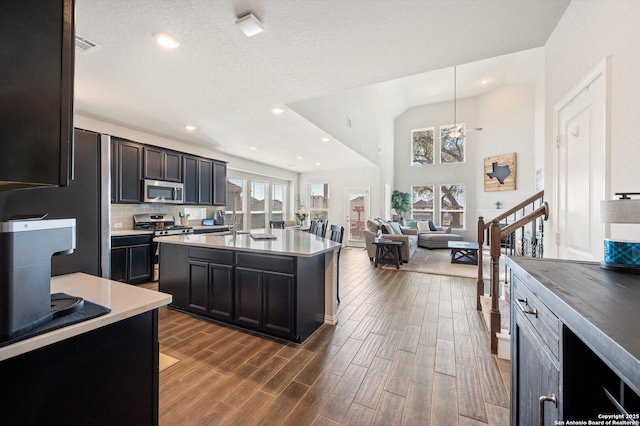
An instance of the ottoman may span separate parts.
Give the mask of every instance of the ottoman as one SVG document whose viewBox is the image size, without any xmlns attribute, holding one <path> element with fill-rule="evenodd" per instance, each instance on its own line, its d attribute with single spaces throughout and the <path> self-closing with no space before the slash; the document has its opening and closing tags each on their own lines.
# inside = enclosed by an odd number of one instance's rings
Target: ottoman
<svg viewBox="0 0 640 426">
<path fill-rule="evenodd" d="M 462 241 L 463 237 L 457 234 L 434 232 L 428 233 L 422 233 L 418 234 L 418 246 L 430 249 L 444 248 L 448 248 L 448 243 L 451 241 Z"/>
</svg>

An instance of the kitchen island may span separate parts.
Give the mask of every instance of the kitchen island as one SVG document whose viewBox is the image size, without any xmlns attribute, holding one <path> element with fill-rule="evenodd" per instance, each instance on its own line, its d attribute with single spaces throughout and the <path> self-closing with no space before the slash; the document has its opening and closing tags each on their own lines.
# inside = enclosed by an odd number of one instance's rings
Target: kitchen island
<svg viewBox="0 0 640 426">
<path fill-rule="evenodd" d="M 337 320 L 336 252 L 341 245 L 330 240 L 297 230 L 285 229 L 273 229 L 226 235 L 186 235 L 159 237 L 154 240 L 160 244 L 160 257 L 159 290 L 173 296 L 171 307 L 207 318 L 221 321 L 241 327 L 298 342 L 303 341 L 323 323 L 335 324 Z M 273 239 L 258 239 L 268 233 Z"/>
<path fill-rule="evenodd" d="M 171 302 L 172 296 L 81 273 L 77 273 L 51 278 L 51 293 L 64 293 L 79 297 L 110 309 L 109 313 L 9 344 L 0 348 L 0 371 L 2 395 L 0 402 L 3 424 L 29 425 L 66 423 L 73 424 L 158 424 L 158 322 L 157 309 Z"/>
</svg>

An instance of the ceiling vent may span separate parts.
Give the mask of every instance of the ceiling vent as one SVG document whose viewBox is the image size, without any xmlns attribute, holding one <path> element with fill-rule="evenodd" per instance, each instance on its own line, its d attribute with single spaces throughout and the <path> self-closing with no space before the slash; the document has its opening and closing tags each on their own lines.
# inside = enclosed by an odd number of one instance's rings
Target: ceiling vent
<svg viewBox="0 0 640 426">
<path fill-rule="evenodd" d="M 96 43 L 81 36 L 76 34 L 75 37 L 75 45 L 78 52 L 85 54 L 89 54 L 102 47 Z"/>
</svg>

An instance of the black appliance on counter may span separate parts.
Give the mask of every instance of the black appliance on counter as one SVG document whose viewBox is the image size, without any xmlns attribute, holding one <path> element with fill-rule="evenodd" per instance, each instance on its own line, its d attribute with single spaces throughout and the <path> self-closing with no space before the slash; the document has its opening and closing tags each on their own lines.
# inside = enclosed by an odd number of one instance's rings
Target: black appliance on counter
<svg viewBox="0 0 640 426">
<path fill-rule="evenodd" d="M 76 226 L 75 219 L 60 219 L 56 220 L 13 220 L 0 222 L 0 297 L 3 307 L 0 311 L 0 342 L 12 339 L 39 327 L 53 319 L 55 312 L 51 296 L 51 259 L 55 254 L 72 254 L 76 247 Z"/>
<path fill-rule="evenodd" d="M 93 132 L 75 129 L 74 136 L 74 175 L 68 186 L 25 189 L 10 191 L 0 191 L 0 218 L 8 219 L 17 216 L 34 216 L 47 214 L 47 219 L 76 218 L 76 250 L 69 256 L 54 256 L 51 260 L 51 276 L 80 272 L 110 278 L 110 216 L 109 165 L 110 137 Z"/>
<path fill-rule="evenodd" d="M 176 225 L 174 216 L 169 214 L 162 214 L 157 213 L 153 214 L 138 214 L 134 215 L 134 229 L 141 230 L 151 230 L 153 237 L 159 236 L 184 235 L 193 233 L 193 228 L 189 226 Z M 158 243 L 152 241 L 152 264 L 153 270 L 152 277 L 153 281 L 157 281 L 159 268 L 158 264 L 159 258 Z"/>
</svg>

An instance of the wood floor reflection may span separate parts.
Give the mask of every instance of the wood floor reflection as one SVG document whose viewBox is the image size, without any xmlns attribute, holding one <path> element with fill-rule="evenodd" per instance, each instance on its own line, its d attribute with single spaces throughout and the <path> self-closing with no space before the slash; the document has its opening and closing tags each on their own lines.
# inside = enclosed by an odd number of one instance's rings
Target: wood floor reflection
<svg viewBox="0 0 640 426">
<path fill-rule="evenodd" d="M 364 250 L 346 250 L 341 253 L 341 300 L 338 326 L 324 325 L 303 344 L 295 344 L 205 321 L 165 308 L 160 310 L 159 334 L 161 352 L 180 360 L 178 364 L 160 373 L 160 425 L 436 425 L 509 425 L 509 363 L 490 354 L 488 336 L 479 313 L 475 309 L 475 280 L 372 267 Z"/>
</svg>

